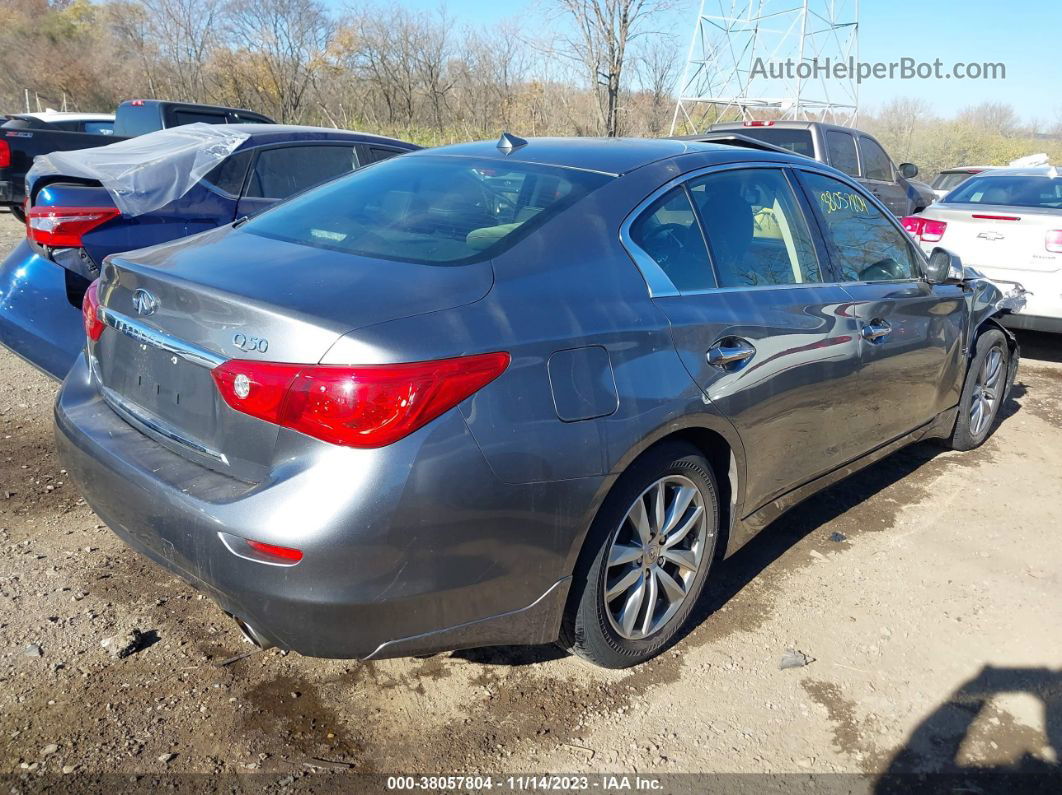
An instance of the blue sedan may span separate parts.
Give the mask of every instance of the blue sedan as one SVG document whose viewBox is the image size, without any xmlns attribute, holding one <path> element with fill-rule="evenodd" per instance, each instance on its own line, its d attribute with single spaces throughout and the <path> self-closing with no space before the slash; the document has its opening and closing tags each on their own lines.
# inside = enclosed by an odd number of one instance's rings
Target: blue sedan
<svg viewBox="0 0 1062 795">
<path fill-rule="evenodd" d="M 144 248 L 213 229 L 257 213 L 283 199 L 365 165 L 419 148 L 414 144 L 383 137 L 339 130 L 296 126 L 227 125 L 247 137 L 183 195 L 145 213 L 122 213 L 104 183 L 61 173 L 31 174 L 28 179 L 29 213 L 27 236 L 0 265 L 0 343 L 53 377 L 62 379 L 85 343 L 80 311 L 86 287 L 98 276 L 104 257 L 110 254 Z"/>
</svg>

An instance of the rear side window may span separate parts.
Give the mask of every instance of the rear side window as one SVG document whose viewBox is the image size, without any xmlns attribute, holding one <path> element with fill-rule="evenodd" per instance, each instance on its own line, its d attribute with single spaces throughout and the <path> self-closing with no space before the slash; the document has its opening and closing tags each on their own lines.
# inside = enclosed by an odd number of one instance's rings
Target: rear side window
<svg viewBox="0 0 1062 795">
<path fill-rule="evenodd" d="M 231 196 L 238 197 L 242 192 L 247 170 L 253 151 L 246 150 L 234 153 L 224 160 L 208 173 L 204 180 Z"/>
<path fill-rule="evenodd" d="M 264 150 L 259 154 L 248 183 L 246 196 L 254 198 L 282 199 L 352 171 L 359 165 L 352 146 L 318 146 L 293 146 Z"/>
<path fill-rule="evenodd" d="M 814 245 L 804 217 L 790 183 L 781 171 L 772 169 L 742 169 L 711 174 L 689 182 L 690 192 L 703 223 L 720 287 L 730 288 L 815 283 L 822 281 Z"/>
<path fill-rule="evenodd" d="M 855 141 L 852 135 L 848 133 L 829 129 L 826 134 L 826 142 L 829 164 L 851 176 L 858 176 L 858 162 Z"/>
<path fill-rule="evenodd" d="M 989 204 L 1050 209 L 1062 209 L 1062 178 L 1055 178 L 1031 176 L 975 176 L 966 181 L 947 196 L 948 202 L 957 203 Z"/>
<path fill-rule="evenodd" d="M 916 278 L 920 272 L 913 248 L 907 237 L 879 210 L 863 196 L 844 183 L 821 174 L 805 173 L 801 176 L 807 185 L 823 222 L 823 230 L 840 270 L 844 281 L 890 281 Z"/>
<path fill-rule="evenodd" d="M 893 178 L 893 171 L 891 161 L 880 145 L 871 139 L 861 136 L 859 140 L 859 145 L 863 163 L 863 176 L 867 179 L 891 182 Z"/>
<path fill-rule="evenodd" d="M 252 219 L 242 228 L 262 236 L 370 257 L 434 264 L 460 264 L 494 256 L 613 178 L 607 175 L 570 169 L 465 157 L 418 156 L 394 158 L 302 195 Z"/>
<path fill-rule="evenodd" d="M 382 161 L 403 153 L 403 150 L 385 147 L 371 146 L 367 148 L 369 158 L 368 162 L 371 163 Z"/>
<path fill-rule="evenodd" d="M 679 291 L 690 291 L 707 289 L 715 286 L 701 229 L 685 189 L 679 187 L 666 194 L 649 207 L 630 227 L 630 239 L 657 263 Z"/>
</svg>

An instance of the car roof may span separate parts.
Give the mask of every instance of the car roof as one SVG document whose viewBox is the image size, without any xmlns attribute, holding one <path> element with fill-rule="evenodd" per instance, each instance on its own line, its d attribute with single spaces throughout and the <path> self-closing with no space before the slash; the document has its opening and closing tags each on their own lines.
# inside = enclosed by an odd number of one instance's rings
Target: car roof
<svg viewBox="0 0 1062 795">
<path fill-rule="evenodd" d="M 42 112 L 38 112 L 15 114 L 15 117 L 20 117 L 22 118 L 31 117 L 44 122 L 69 121 L 114 121 L 114 114 L 70 112 L 56 111 L 50 109 Z"/>
<path fill-rule="evenodd" d="M 992 167 L 977 175 L 989 178 L 1013 176 L 1040 177 L 1055 179 L 1062 176 L 1055 166 L 1040 166 L 1038 167 L 1010 168 L 1006 167 Z"/>
<path fill-rule="evenodd" d="M 401 140 L 373 134 L 333 128 L 297 125 L 245 123 L 226 125 L 226 129 L 231 129 L 247 133 L 251 137 L 243 146 L 255 146 L 267 143 L 301 140 L 347 140 L 365 143 L 376 143 L 398 145 L 404 148 L 419 148 L 417 145 Z"/>
<path fill-rule="evenodd" d="M 481 141 L 421 150 L 413 156 L 438 156 L 473 157 L 494 160 L 570 168 L 618 176 L 657 161 L 690 153 L 703 153 L 716 156 L 719 162 L 730 162 L 738 155 L 742 159 L 808 163 L 806 157 L 773 151 L 763 151 L 730 145 L 675 139 L 544 137 L 526 139 L 527 143 L 513 149 L 508 153 L 498 148 L 497 141 Z"/>
<path fill-rule="evenodd" d="M 1000 168 L 995 166 L 957 166 L 941 169 L 939 173 L 978 173 L 989 170 Z"/>
<path fill-rule="evenodd" d="M 818 127 L 829 130 L 837 130 L 874 137 L 861 129 L 826 122 L 806 120 L 775 120 L 768 123 L 764 123 L 751 129 L 768 129 L 772 128 L 793 129 L 810 129 L 814 127 Z M 707 129 L 710 131 L 750 129 L 744 121 L 726 122 L 713 124 Z"/>
</svg>

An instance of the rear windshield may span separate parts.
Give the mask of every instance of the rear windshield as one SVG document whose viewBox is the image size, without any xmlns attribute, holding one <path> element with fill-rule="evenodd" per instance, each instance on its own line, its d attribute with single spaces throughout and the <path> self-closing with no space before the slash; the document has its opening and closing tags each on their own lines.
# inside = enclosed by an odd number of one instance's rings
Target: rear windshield
<svg viewBox="0 0 1062 795">
<path fill-rule="evenodd" d="M 944 172 L 939 174 L 932 182 L 932 188 L 939 190 L 951 190 L 974 175 L 969 172 Z"/>
<path fill-rule="evenodd" d="M 947 195 L 948 203 L 963 203 L 1004 205 L 1020 207 L 1055 209 L 1062 207 L 1062 178 L 1027 176 L 973 176 Z"/>
<path fill-rule="evenodd" d="M 454 265 L 494 256 L 564 209 L 610 180 L 609 176 L 591 172 L 493 160 L 439 156 L 398 157 L 378 163 L 288 201 L 244 224 L 244 230 L 266 237 L 365 256 L 422 263 Z"/>
<path fill-rule="evenodd" d="M 756 127 L 748 128 L 744 127 L 736 132 L 760 141 L 774 145 L 811 158 L 815 157 L 814 149 L 811 132 L 805 129 L 793 129 L 766 127 Z"/>
</svg>

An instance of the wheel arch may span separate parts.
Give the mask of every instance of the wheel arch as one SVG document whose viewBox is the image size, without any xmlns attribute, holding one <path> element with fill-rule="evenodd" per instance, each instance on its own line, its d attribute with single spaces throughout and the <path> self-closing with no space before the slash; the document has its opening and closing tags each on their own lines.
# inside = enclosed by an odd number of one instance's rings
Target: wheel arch
<svg viewBox="0 0 1062 795">
<path fill-rule="evenodd" d="M 716 555 L 722 557 L 734 551 L 731 545 L 742 503 L 745 478 L 745 453 L 737 432 L 729 422 L 719 415 L 709 414 L 662 426 L 644 437 L 621 457 L 613 468 L 613 476 L 607 480 L 586 519 L 581 536 L 573 546 L 568 572 L 576 571 L 583 555 L 588 554 L 587 543 L 593 523 L 625 474 L 640 459 L 663 444 L 677 441 L 687 443 L 699 451 L 709 463 L 717 484 L 720 513 L 720 537 L 716 547 Z"/>
</svg>

